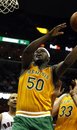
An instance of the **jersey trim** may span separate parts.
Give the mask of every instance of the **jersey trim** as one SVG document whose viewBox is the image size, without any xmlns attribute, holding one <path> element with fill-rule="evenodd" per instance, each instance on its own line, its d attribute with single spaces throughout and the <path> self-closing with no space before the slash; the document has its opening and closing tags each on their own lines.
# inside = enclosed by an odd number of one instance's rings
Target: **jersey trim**
<svg viewBox="0 0 77 130">
<path fill-rule="evenodd" d="M 37 117 L 35 118 L 40 117 L 51 116 L 51 115 L 50 111 L 46 111 L 38 112 L 34 112 L 22 111 L 16 111 L 16 117 L 18 115 L 28 117 Z"/>
</svg>

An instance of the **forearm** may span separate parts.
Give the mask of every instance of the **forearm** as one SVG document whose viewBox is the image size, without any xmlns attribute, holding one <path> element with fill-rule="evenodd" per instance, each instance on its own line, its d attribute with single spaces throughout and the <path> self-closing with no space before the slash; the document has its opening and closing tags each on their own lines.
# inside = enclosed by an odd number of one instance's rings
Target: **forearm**
<svg viewBox="0 0 77 130">
<path fill-rule="evenodd" d="M 73 50 L 73 51 L 69 53 L 65 59 L 61 64 L 57 66 L 56 70 L 55 70 L 58 77 L 58 78 L 62 77 L 69 67 L 73 64 L 74 64 L 74 63 L 77 59 L 77 45 Z"/>
<path fill-rule="evenodd" d="M 53 28 L 45 35 L 37 39 L 30 43 L 30 44 L 24 51 L 25 53 L 25 51 L 29 53 L 29 52 L 33 53 L 42 43 L 44 43 L 50 39 L 50 38 L 55 37 L 61 35 L 65 34 L 63 33 L 65 32 L 61 31 L 62 29 L 66 28 L 66 23 L 61 23 L 63 24 L 58 25 Z"/>
<path fill-rule="evenodd" d="M 46 42 L 47 41 L 51 38 L 51 31 L 49 32 L 45 35 L 31 42 L 29 46 L 25 48 L 24 53 L 26 50 L 29 54 L 30 51 L 30 53 L 35 51 L 41 44 Z"/>
</svg>

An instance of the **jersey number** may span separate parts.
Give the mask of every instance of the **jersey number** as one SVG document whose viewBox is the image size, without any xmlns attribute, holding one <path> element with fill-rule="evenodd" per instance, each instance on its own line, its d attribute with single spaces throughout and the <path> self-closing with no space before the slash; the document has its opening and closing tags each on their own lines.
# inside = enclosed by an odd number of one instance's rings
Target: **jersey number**
<svg viewBox="0 0 77 130">
<path fill-rule="evenodd" d="M 69 107 L 63 106 L 61 107 L 61 111 L 62 109 L 61 114 L 59 114 L 61 118 L 64 114 L 67 118 L 68 117 L 71 115 L 73 108 L 72 106 L 67 106 Z"/>
<path fill-rule="evenodd" d="M 42 90 L 44 85 L 44 81 L 42 79 L 38 79 L 37 82 L 36 80 L 36 78 L 30 77 L 28 79 L 29 86 L 26 86 L 30 89 L 32 89 L 34 86 L 36 90 L 41 91 Z M 35 81 L 36 81 L 36 83 L 34 83 Z"/>
</svg>

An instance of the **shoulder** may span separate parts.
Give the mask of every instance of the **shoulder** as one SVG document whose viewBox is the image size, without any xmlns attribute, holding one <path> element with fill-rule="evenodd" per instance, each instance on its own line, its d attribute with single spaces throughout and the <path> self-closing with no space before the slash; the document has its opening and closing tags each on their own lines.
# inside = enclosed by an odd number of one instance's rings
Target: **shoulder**
<svg viewBox="0 0 77 130">
<path fill-rule="evenodd" d="M 66 93 L 65 93 L 63 94 L 58 98 L 61 99 L 65 97 L 69 95 Z"/>
<path fill-rule="evenodd" d="M 26 68 L 22 68 L 20 74 L 21 75 L 26 71 L 35 66 L 33 61 L 32 63 L 31 61 L 31 64 Z"/>
<path fill-rule="evenodd" d="M 3 116 L 7 116 L 8 114 L 8 112 L 4 112 L 0 114 Z"/>
<path fill-rule="evenodd" d="M 58 97 L 56 101 L 57 101 L 61 102 L 63 98 L 67 96 L 69 94 L 66 93 L 64 94 L 62 94 L 59 98 Z"/>
</svg>

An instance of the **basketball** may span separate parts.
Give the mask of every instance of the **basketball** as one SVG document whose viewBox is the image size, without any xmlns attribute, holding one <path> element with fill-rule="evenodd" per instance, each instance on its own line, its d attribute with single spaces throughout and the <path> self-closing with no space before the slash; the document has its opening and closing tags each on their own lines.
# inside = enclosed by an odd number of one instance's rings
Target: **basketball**
<svg viewBox="0 0 77 130">
<path fill-rule="evenodd" d="M 74 12 L 70 18 L 70 25 L 73 31 L 77 32 L 77 12 L 75 12 L 75 14 Z"/>
</svg>

